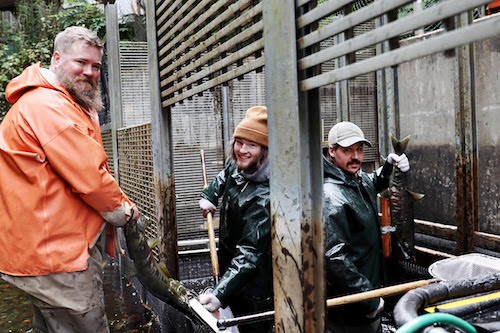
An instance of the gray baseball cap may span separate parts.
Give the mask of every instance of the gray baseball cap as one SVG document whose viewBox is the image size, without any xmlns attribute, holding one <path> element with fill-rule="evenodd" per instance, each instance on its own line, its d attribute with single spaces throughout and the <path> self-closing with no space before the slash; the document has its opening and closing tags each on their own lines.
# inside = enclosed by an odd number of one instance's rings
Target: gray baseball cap
<svg viewBox="0 0 500 333">
<path fill-rule="evenodd" d="M 360 128 L 355 124 L 350 122 L 344 121 L 337 124 L 333 126 L 329 132 L 328 139 L 328 145 L 331 146 L 337 144 L 343 147 L 348 147 L 358 142 L 362 142 L 371 148 L 372 145 L 369 141 L 365 139 L 364 134 Z"/>
</svg>

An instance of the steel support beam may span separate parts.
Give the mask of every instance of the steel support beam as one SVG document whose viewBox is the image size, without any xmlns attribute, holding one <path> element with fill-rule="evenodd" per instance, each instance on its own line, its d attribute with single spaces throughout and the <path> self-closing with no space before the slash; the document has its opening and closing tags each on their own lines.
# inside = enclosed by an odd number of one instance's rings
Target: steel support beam
<svg viewBox="0 0 500 333">
<path fill-rule="evenodd" d="M 456 149 L 455 153 L 457 185 L 457 211 L 456 215 L 458 235 L 458 253 L 466 253 L 474 250 L 474 232 L 479 230 L 478 197 L 477 144 L 474 75 L 474 53 L 473 44 L 467 44 L 457 48 L 456 56 L 455 87 L 455 123 Z M 455 27 L 463 27 L 472 23 L 472 12 L 467 12 L 457 17 Z"/>
<path fill-rule="evenodd" d="M 159 234 L 161 238 L 160 246 L 159 250 L 161 259 L 165 262 L 168 269 L 174 278 L 178 279 L 179 275 L 176 210 L 173 164 L 172 139 L 171 134 L 172 122 L 171 117 L 170 108 L 162 109 L 160 93 L 161 92 L 159 74 L 156 27 L 155 4 L 155 0 L 146 0 L 146 6 L 147 34 L 149 59 L 148 64 L 150 75 L 151 120 L 152 132 L 153 166 L 153 179 L 155 191 L 156 213 L 157 217 Z"/>
<path fill-rule="evenodd" d="M 106 24 L 106 45 L 109 76 L 109 84 L 111 123 L 112 146 L 114 169 L 114 178 L 119 184 L 119 168 L 118 145 L 117 130 L 123 126 L 122 115 L 121 92 L 119 44 L 119 34 L 117 14 L 117 9 L 115 4 L 107 4 L 105 8 Z"/>
<path fill-rule="evenodd" d="M 324 235 L 322 217 L 322 170 L 319 108 L 314 101 L 307 99 L 316 97 L 299 94 L 298 87 L 296 30 L 295 21 L 295 2 L 291 0 L 264 0 L 263 4 L 267 105 L 269 112 L 269 141 L 272 232 L 276 332 L 293 332 L 324 333 L 325 327 Z"/>
<path fill-rule="evenodd" d="M 224 161 L 227 157 L 226 155 L 229 150 L 229 144 L 233 135 L 230 131 L 229 124 L 230 110 L 232 110 L 230 96 L 230 91 L 229 86 L 222 86 L 222 109 L 223 131 L 223 141 Z"/>
<path fill-rule="evenodd" d="M 335 81 L 336 103 L 337 122 L 350 120 L 350 107 L 349 80 Z M 348 56 L 343 56 L 335 59 L 335 68 L 339 68 L 347 66 Z M 342 33 L 335 37 L 336 43 L 340 43 L 344 41 L 345 37 L 345 33 Z"/>
<path fill-rule="evenodd" d="M 399 138 L 401 136 L 399 128 L 399 110 L 397 78 L 397 67 L 393 66 L 377 70 L 376 74 L 377 86 L 377 101 L 378 123 L 379 149 L 380 154 L 385 157 L 392 152 L 391 145 L 389 138 L 389 133 Z M 381 43 L 377 44 L 376 50 L 377 56 L 389 52 L 399 45 L 388 40 Z M 377 28 L 388 24 L 396 18 L 393 12 L 392 12 L 383 16 L 376 20 L 376 24 Z"/>
</svg>

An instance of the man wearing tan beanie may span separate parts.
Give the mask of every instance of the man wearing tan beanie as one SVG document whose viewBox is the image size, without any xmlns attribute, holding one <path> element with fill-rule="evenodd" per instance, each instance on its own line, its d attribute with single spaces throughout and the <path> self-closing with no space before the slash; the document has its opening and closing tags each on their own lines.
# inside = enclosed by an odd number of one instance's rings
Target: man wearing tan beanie
<svg viewBox="0 0 500 333">
<path fill-rule="evenodd" d="M 222 276 L 212 292 L 200 295 L 199 301 L 209 312 L 216 312 L 221 307 L 229 306 L 235 316 L 265 311 L 272 309 L 273 303 L 270 210 L 268 149 L 267 108 L 262 106 L 255 106 L 247 110 L 245 117 L 235 129 L 229 152 L 230 157 L 226 162 L 225 167 L 201 193 L 200 207 L 205 217 L 208 212 L 214 213 L 220 197 L 222 200 L 220 214 L 219 245 L 218 255 Z M 272 332 L 272 321 L 243 325 L 238 326 L 240 332 Z"/>
</svg>

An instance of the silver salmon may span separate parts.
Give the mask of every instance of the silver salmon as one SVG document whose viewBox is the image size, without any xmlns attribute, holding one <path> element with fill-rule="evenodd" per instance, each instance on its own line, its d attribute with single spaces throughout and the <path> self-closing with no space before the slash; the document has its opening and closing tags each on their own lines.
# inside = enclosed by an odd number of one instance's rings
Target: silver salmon
<svg viewBox="0 0 500 333">
<path fill-rule="evenodd" d="M 134 263 L 137 277 L 144 287 L 159 299 L 185 313 L 191 315 L 189 304 L 189 300 L 196 295 L 181 284 L 181 282 L 168 276 L 168 272 L 164 266 L 158 264 L 155 259 L 144 233 L 147 223 L 144 217 L 140 217 L 137 223 L 127 223 L 124 229 L 128 252 L 130 257 Z"/>
<path fill-rule="evenodd" d="M 391 218 L 391 225 L 394 227 L 392 235 L 392 244 L 396 244 L 404 259 L 415 260 L 415 246 L 413 204 L 417 200 L 423 199 L 424 195 L 410 191 L 408 188 L 408 177 L 409 172 L 402 172 L 398 167 L 394 167 L 393 173 L 391 177 L 388 190 L 389 194 Z M 401 140 L 396 139 L 394 136 L 390 135 L 392 146 L 395 153 L 399 155 L 404 153 L 410 139 L 410 135 Z M 392 245 L 393 249 L 397 246 Z"/>
</svg>

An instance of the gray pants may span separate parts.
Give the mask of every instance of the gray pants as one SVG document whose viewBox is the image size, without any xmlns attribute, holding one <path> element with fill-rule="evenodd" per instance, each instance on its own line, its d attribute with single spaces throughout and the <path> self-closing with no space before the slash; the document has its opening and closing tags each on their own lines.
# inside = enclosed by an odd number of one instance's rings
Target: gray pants
<svg viewBox="0 0 500 333">
<path fill-rule="evenodd" d="M 45 276 L 31 276 L 21 277 L 2 274 L 2 278 L 30 295 L 34 309 L 34 328 L 37 332 L 48 333 L 81 333 L 85 332 L 108 333 L 109 329 L 104 304 L 104 298 L 102 284 L 102 256 L 97 244 L 90 252 L 90 256 L 88 260 L 88 269 L 83 271 L 64 273 L 58 273 Z"/>
</svg>

